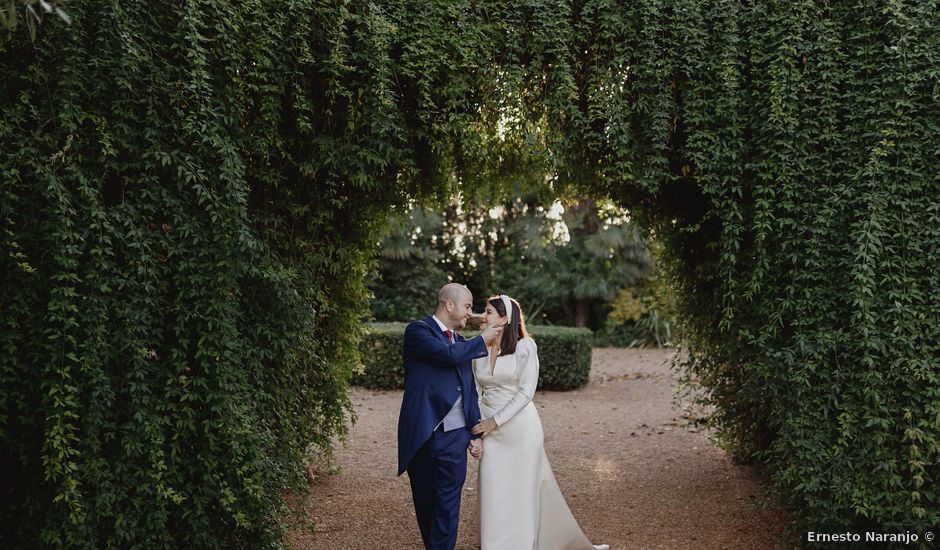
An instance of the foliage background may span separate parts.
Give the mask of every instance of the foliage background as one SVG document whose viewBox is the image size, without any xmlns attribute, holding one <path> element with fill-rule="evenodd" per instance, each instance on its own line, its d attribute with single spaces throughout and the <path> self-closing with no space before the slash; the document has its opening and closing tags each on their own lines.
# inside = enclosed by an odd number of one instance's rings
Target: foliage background
<svg viewBox="0 0 940 550">
<path fill-rule="evenodd" d="M 447 281 L 459 281 L 474 291 L 475 310 L 482 311 L 489 296 L 505 293 L 520 301 L 528 323 L 587 327 L 600 332 L 596 340 L 603 344 L 665 345 L 669 338 L 657 337 L 670 324 L 653 295 L 667 293 L 666 285 L 653 283 L 654 264 L 648 239 L 626 211 L 609 202 L 579 197 L 543 204 L 534 193 L 516 192 L 507 199 L 481 197 L 467 203 L 455 202 L 437 212 L 431 207 L 417 207 L 392 217 L 392 229 L 379 246 L 377 272 L 368 285 L 373 294 L 372 313 L 377 321 L 408 321 L 425 316 L 436 307 L 436 291 Z M 619 306 L 613 302 L 624 292 L 638 292 L 648 299 L 636 303 L 632 315 L 608 318 L 608 311 Z"/>
<path fill-rule="evenodd" d="M 936 1 L 758 2 L 711 0 L 460 2 L 268 2 L 116 3 L 103 10 L 89 1 L 69 1 L 70 26 L 48 17 L 33 44 L 22 25 L 0 47 L 0 324 L 0 469 L 3 473 L 3 543 L 51 546 L 270 546 L 279 541 L 284 488 L 301 486 L 305 452 L 344 430 L 345 389 L 367 300 L 366 275 L 389 210 L 455 192 L 506 193 L 521 181 L 555 194 L 607 197 L 627 206 L 662 242 L 689 336 L 689 373 L 700 379 L 729 449 L 764 464 L 796 527 L 940 522 L 940 280 L 934 265 L 940 254 L 940 120 L 940 33 Z"/>
</svg>

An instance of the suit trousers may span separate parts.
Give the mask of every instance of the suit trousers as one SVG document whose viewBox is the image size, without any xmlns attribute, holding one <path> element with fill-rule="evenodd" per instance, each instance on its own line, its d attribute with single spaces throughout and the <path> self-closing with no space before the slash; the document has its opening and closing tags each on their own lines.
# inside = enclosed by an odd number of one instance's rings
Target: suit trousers
<svg viewBox="0 0 940 550">
<path fill-rule="evenodd" d="M 453 550 L 456 544 L 462 489 L 467 475 L 467 447 L 471 438 L 469 430 L 465 427 L 445 432 L 440 428 L 434 431 L 431 436 L 418 451 L 407 468 L 419 527 L 426 550 Z"/>
</svg>

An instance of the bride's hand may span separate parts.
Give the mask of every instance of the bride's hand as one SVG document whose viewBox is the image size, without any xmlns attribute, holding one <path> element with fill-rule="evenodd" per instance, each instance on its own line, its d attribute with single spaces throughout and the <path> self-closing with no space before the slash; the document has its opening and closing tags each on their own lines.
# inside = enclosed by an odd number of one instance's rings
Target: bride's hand
<svg viewBox="0 0 940 550">
<path fill-rule="evenodd" d="M 472 428 L 471 433 L 475 435 L 479 435 L 486 436 L 490 432 L 498 428 L 496 421 L 492 418 L 488 418 L 483 420 Z"/>
</svg>

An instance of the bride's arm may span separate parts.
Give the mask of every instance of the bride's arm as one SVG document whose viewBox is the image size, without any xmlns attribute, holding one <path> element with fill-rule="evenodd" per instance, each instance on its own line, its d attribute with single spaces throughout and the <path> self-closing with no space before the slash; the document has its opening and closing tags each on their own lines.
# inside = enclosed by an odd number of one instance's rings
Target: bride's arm
<svg viewBox="0 0 940 550">
<path fill-rule="evenodd" d="M 509 420 L 525 407 L 534 397 L 538 381 L 539 363 L 537 352 L 537 347 L 534 341 L 530 339 L 522 339 L 517 344 L 516 353 L 519 364 L 520 374 L 519 390 L 502 409 L 492 417 L 499 427 Z"/>
</svg>

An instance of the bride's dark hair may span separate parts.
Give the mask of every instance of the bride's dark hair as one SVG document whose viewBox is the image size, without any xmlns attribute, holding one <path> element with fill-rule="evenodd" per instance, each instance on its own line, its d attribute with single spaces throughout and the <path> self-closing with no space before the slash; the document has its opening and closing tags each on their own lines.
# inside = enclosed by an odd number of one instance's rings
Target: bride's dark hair
<svg viewBox="0 0 940 550">
<path fill-rule="evenodd" d="M 523 338 L 530 337 L 525 325 L 524 317 L 519 304 L 515 299 L 510 298 L 512 309 L 512 321 L 506 327 L 501 338 L 500 345 L 500 356 L 514 354 L 518 340 Z M 488 303 L 493 306 L 496 311 L 501 317 L 505 317 L 507 313 L 503 300 L 499 296 L 495 296 L 488 299 Z"/>
</svg>

